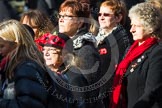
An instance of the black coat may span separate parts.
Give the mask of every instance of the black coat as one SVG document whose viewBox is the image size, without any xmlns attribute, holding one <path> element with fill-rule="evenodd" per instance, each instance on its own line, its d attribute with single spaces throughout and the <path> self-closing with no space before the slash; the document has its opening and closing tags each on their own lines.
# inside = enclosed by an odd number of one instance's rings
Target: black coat
<svg viewBox="0 0 162 108">
<path fill-rule="evenodd" d="M 88 89 L 86 93 L 88 94 L 87 96 L 88 98 L 86 99 L 87 103 L 87 107 L 85 108 L 102 108 L 102 105 L 100 99 L 98 98 L 99 94 L 100 86 L 101 83 L 99 81 L 101 78 L 101 64 L 100 57 L 96 46 L 96 41 L 94 36 L 90 33 L 88 33 L 86 28 L 82 28 L 72 39 L 73 41 L 74 51 L 73 51 L 75 56 L 78 60 L 78 68 L 81 69 L 81 72 L 87 80 L 88 82 Z M 79 42 L 81 42 L 82 45 L 81 46 Z M 93 40 L 94 38 L 95 42 Z M 83 38 L 84 37 L 86 38 Z"/>
<path fill-rule="evenodd" d="M 162 43 L 160 43 L 153 46 L 146 51 L 139 57 L 130 64 L 126 72 L 124 82 L 127 87 L 128 108 L 162 108 Z"/>
<path fill-rule="evenodd" d="M 64 72 L 62 73 L 57 73 L 50 71 L 49 72 L 50 75 L 53 80 L 53 87 L 56 88 L 51 91 L 51 95 L 50 102 L 48 108 L 54 108 L 52 107 L 59 108 L 88 108 L 88 107 L 84 101 L 85 100 L 87 96 L 85 92 L 79 92 L 81 91 L 77 88 L 83 87 L 88 85 L 88 81 L 86 79 L 80 72 L 78 69 L 72 66 Z M 65 69 L 63 65 L 62 69 Z M 69 87 L 67 86 L 65 85 L 69 85 Z M 83 91 L 83 89 L 81 90 Z"/>
<path fill-rule="evenodd" d="M 109 34 L 103 41 L 103 42 L 98 45 L 98 50 L 100 53 L 101 61 L 102 71 L 102 75 L 108 74 L 107 75 L 107 80 L 111 79 L 110 75 L 111 76 L 113 76 L 115 71 L 115 65 L 119 63 L 122 60 L 127 48 L 131 45 L 133 41 L 132 39 L 133 38 L 129 36 L 126 31 L 123 27 L 124 26 L 118 25 L 116 29 L 112 31 L 113 32 Z M 108 88 L 110 88 L 109 86 Z"/>
<path fill-rule="evenodd" d="M 116 65 L 122 60 L 127 48 L 131 45 L 133 41 L 132 37 L 128 35 L 127 31 L 124 29 L 122 25 L 118 25 L 117 28 L 112 31 L 98 46 L 98 50 L 100 53 L 101 60 L 102 76 L 105 77 L 105 84 L 101 87 L 100 94 L 101 98 L 104 98 L 105 107 L 108 107 L 109 100 L 108 96 L 111 91 L 112 84 L 113 78 L 113 76 L 115 72 L 115 65 Z"/>
<path fill-rule="evenodd" d="M 80 41 L 78 38 L 80 38 L 87 34 L 86 30 L 82 29 L 82 31 L 81 29 L 79 33 L 72 38 L 74 46 L 74 54 L 78 60 L 77 65 L 78 63 L 78 67 L 82 70 L 84 71 L 81 71 L 84 75 L 88 81 L 90 85 L 94 83 L 100 79 L 101 67 L 101 62 L 99 54 L 95 45 L 93 45 L 97 43 L 92 42 L 87 39 L 82 39 L 81 44 L 82 42 L 82 45 L 76 48 L 75 49 L 75 45 L 77 46 L 78 43 L 73 41 L 77 40 Z M 92 37 L 94 37 L 93 35 Z M 94 68 L 95 67 L 97 68 Z"/>
<path fill-rule="evenodd" d="M 46 73 L 39 65 L 32 61 L 24 61 L 18 65 L 14 71 L 14 75 L 13 79 L 7 81 L 9 82 L 7 83 L 4 89 L 2 88 L 4 92 L 3 97 L 1 99 L 0 104 L 0 108 L 46 108 L 46 107 L 48 103 L 48 93 L 46 89 L 46 86 L 42 85 L 44 84 L 48 81 L 46 75 Z M 5 92 L 8 88 L 9 92 Z M 11 86 L 10 87 L 10 88 L 7 87 Z M 5 86 L 5 83 L 4 84 Z"/>
</svg>

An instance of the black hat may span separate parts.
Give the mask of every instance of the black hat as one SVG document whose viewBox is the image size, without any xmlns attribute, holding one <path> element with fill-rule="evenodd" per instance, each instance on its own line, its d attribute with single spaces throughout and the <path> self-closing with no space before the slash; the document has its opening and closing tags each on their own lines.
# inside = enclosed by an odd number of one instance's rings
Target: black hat
<svg viewBox="0 0 162 108">
<path fill-rule="evenodd" d="M 35 36 L 35 34 L 32 28 L 26 24 L 23 24 L 24 26 L 29 32 L 32 36 L 33 40 Z"/>
</svg>

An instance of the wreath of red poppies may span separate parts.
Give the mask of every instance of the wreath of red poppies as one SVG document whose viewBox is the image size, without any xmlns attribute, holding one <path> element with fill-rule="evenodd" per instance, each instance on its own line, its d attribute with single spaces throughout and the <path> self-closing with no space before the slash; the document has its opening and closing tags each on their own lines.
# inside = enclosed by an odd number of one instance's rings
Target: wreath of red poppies
<svg viewBox="0 0 162 108">
<path fill-rule="evenodd" d="M 51 33 L 47 33 L 45 34 L 37 40 L 38 44 L 42 46 L 50 46 L 54 47 L 63 48 L 65 45 L 65 40 L 64 40 L 58 36 L 56 35 L 52 35 Z"/>
</svg>

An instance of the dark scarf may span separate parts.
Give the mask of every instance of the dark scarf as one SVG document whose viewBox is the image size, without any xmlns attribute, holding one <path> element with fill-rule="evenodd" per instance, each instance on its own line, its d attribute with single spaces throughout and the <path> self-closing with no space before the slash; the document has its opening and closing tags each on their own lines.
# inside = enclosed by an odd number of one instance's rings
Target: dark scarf
<svg viewBox="0 0 162 108">
<path fill-rule="evenodd" d="M 122 84 L 122 80 L 123 76 L 131 62 L 137 58 L 145 52 L 145 51 L 156 43 L 157 43 L 157 39 L 155 38 L 148 38 L 144 43 L 139 46 L 138 45 L 138 41 L 135 41 L 132 46 L 131 46 L 129 51 L 127 53 L 125 57 L 118 66 L 114 77 L 113 85 L 112 88 L 113 86 L 112 96 L 111 94 L 110 108 L 117 108 L 119 107 L 120 95 L 121 94 L 122 94 L 123 85 Z M 126 106 L 127 105 L 123 105 L 121 106 Z M 123 107 L 125 108 L 127 107 Z"/>
</svg>

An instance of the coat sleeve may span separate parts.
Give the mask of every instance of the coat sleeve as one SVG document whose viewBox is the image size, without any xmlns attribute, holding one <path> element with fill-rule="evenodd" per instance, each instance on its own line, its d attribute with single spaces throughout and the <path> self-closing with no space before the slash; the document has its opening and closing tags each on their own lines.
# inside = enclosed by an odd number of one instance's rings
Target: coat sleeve
<svg viewBox="0 0 162 108">
<path fill-rule="evenodd" d="M 77 56 L 78 56 L 80 61 L 81 61 L 80 67 L 82 68 L 80 69 L 90 69 L 94 67 L 92 66 L 94 66 L 96 62 L 100 62 L 100 59 L 99 54 L 97 50 L 97 48 L 96 50 L 93 46 L 89 45 L 86 45 L 82 47 L 78 52 Z"/>
<path fill-rule="evenodd" d="M 101 69 L 100 64 L 101 66 L 100 62 L 101 63 L 99 54 L 97 50 L 98 49 L 96 49 L 91 45 L 86 45 L 82 47 L 78 52 L 77 57 L 79 57 L 78 63 L 82 73 L 86 78 L 90 84 L 95 83 L 100 77 Z"/>
<path fill-rule="evenodd" d="M 16 95 L 14 99 L 2 99 L 0 102 L 0 108 L 45 108 L 47 105 L 47 92 L 45 88 L 40 82 L 40 80 L 42 80 L 38 73 L 38 70 L 31 66 L 26 64 L 22 64 L 15 72 L 14 79 L 15 83 L 15 87 Z M 38 68 L 40 68 L 39 66 Z"/>
<path fill-rule="evenodd" d="M 155 47 L 158 49 L 153 50 L 149 57 L 149 66 L 147 74 L 146 82 L 146 86 L 145 86 L 143 95 L 142 95 L 136 103 L 133 108 L 153 108 L 153 106 L 157 106 L 157 108 L 162 108 L 162 47 Z"/>
<path fill-rule="evenodd" d="M 93 85 L 91 84 L 97 83 L 97 82 L 101 77 L 101 65 L 100 56 L 96 48 L 94 47 L 90 44 L 89 46 L 89 44 L 84 46 L 79 50 L 79 51 L 77 56 L 80 57 L 81 64 L 80 68 L 81 66 L 81 72 L 84 76 L 88 82 L 88 85 Z M 98 97 L 99 93 L 99 88 L 93 90 L 89 90 L 91 91 L 86 93 L 86 97 L 88 101 L 85 106 L 88 108 L 99 108 L 97 107 L 101 106 L 100 100 L 97 100 L 100 102 L 90 102 L 90 99 L 97 97 Z"/>
</svg>

